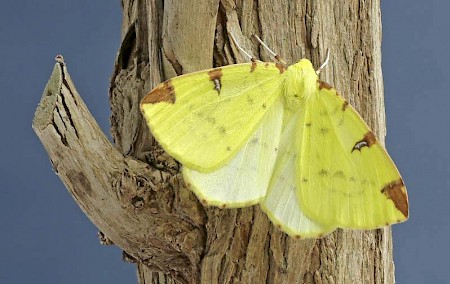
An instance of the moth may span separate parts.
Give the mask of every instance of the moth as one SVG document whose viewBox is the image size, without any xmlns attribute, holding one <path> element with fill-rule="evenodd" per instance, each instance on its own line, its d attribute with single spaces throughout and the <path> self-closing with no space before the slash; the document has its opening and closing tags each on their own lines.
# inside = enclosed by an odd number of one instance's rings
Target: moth
<svg viewBox="0 0 450 284">
<path fill-rule="evenodd" d="M 320 80 L 311 62 L 305 58 L 289 67 L 281 62 L 262 62 L 253 60 L 248 63 L 230 65 L 178 76 L 162 83 L 145 96 L 140 105 L 142 113 L 154 137 L 166 151 L 183 165 L 183 175 L 190 187 L 204 204 L 222 207 L 243 207 L 259 204 L 274 224 L 291 236 L 310 238 L 324 236 L 337 228 L 360 229 L 373 229 L 404 221 L 408 218 L 408 199 L 405 185 L 395 165 L 384 148 L 355 109 L 328 84 Z"/>
</svg>

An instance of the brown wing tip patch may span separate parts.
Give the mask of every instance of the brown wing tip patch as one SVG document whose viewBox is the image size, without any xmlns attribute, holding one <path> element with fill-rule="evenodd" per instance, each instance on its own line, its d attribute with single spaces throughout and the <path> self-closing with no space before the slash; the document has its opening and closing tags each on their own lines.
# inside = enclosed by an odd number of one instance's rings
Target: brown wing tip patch
<svg viewBox="0 0 450 284">
<path fill-rule="evenodd" d="M 365 147 L 370 147 L 375 144 L 377 143 L 377 141 L 375 135 L 370 131 L 364 135 L 363 139 L 355 143 L 355 144 L 351 151 L 352 152 L 356 150 L 361 151 L 362 148 Z"/>
<path fill-rule="evenodd" d="M 329 84 L 323 81 L 319 80 L 318 81 L 319 85 L 319 89 L 324 89 L 324 88 L 328 90 L 331 90 L 333 87 Z"/>
<path fill-rule="evenodd" d="M 208 74 L 210 78 L 211 82 L 212 80 L 214 84 L 214 89 L 220 92 L 221 88 L 221 77 L 223 76 L 222 69 L 220 68 L 215 68 L 208 72 Z"/>
<path fill-rule="evenodd" d="M 384 186 L 381 191 L 388 199 L 392 200 L 396 208 L 406 217 L 407 219 L 409 214 L 408 209 L 408 201 L 404 183 L 402 179 L 401 178 L 399 179 L 391 182 Z"/>
<path fill-rule="evenodd" d="M 141 104 L 155 104 L 161 102 L 165 102 L 169 103 L 174 104 L 176 100 L 176 98 L 173 86 L 170 79 L 164 82 L 164 83 L 160 84 L 151 91 L 145 96 L 141 102 Z"/>
</svg>

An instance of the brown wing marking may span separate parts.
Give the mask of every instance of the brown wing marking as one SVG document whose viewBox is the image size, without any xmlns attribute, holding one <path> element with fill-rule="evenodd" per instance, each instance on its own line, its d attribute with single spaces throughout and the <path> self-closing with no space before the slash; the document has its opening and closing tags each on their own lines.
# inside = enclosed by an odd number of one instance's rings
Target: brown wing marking
<svg viewBox="0 0 450 284">
<path fill-rule="evenodd" d="M 402 179 L 401 178 L 399 179 L 391 182 L 384 186 L 381 191 L 388 198 L 393 201 L 395 207 L 406 217 L 404 218 L 408 218 L 408 201 L 404 184 Z"/>
<path fill-rule="evenodd" d="M 319 89 L 323 89 L 324 88 L 328 90 L 331 90 L 333 87 L 329 84 L 323 81 L 319 80 L 318 79 Z"/>
<path fill-rule="evenodd" d="M 352 152 L 356 150 L 361 151 L 362 148 L 365 147 L 370 147 L 375 144 L 377 143 L 377 141 L 374 135 L 371 131 L 369 131 L 364 135 L 363 139 L 355 143 L 355 144 L 351 151 Z"/>
<path fill-rule="evenodd" d="M 215 87 L 213 88 L 220 93 L 221 87 L 221 78 L 223 75 L 222 70 L 221 68 L 217 68 L 208 72 L 208 74 L 210 78 L 211 81 L 213 81 Z"/>
<path fill-rule="evenodd" d="M 160 84 L 149 93 L 145 96 L 141 103 L 142 104 L 155 104 L 161 102 L 166 102 L 174 104 L 176 100 L 174 89 L 173 84 L 172 86 L 171 80 L 168 80 L 161 84 Z"/>
</svg>

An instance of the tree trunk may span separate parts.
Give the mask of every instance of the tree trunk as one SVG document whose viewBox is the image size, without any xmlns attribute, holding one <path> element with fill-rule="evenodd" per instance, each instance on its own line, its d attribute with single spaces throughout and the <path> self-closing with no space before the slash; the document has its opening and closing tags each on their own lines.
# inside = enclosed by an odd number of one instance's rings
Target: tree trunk
<svg viewBox="0 0 450 284">
<path fill-rule="evenodd" d="M 251 40 L 253 34 L 259 35 L 262 40 L 290 63 L 306 57 L 317 67 L 325 59 L 327 49 L 331 49 L 331 61 L 321 74 L 321 79 L 330 83 L 358 110 L 380 140 L 384 142 L 385 126 L 381 64 L 381 21 L 379 0 L 258 0 L 193 0 L 122 0 L 123 9 L 122 42 L 111 84 L 111 129 L 115 145 L 111 145 L 102 133 L 76 91 L 62 60 L 57 63 L 36 113 L 33 126 L 48 152 L 55 170 L 82 209 L 101 231 L 104 243 L 113 243 L 122 248 L 126 259 L 137 263 L 140 283 L 394 283 L 391 230 L 387 228 L 370 231 L 339 230 L 323 239 L 303 240 L 293 239 L 276 229 L 257 206 L 240 209 L 223 209 L 203 207 L 183 183 L 177 163 L 160 149 L 151 136 L 139 111 L 139 102 L 146 93 L 163 80 L 178 75 L 208 68 L 239 62 L 243 59 L 227 34 L 231 32 L 248 52 L 265 61 L 273 61 L 264 49 Z"/>
</svg>

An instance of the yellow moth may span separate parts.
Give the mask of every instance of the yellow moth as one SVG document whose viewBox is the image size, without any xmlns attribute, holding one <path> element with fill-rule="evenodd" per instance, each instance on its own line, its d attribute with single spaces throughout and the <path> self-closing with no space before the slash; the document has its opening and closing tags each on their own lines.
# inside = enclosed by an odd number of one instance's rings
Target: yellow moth
<svg viewBox="0 0 450 284">
<path fill-rule="evenodd" d="M 397 168 L 361 117 L 332 87 L 321 81 L 309 60 L 304 59 L 288 67 L 280 63 L 253 62 L 226 66 L 179 76 L 168 80 L 154 88 L 141 102 L 141 110 L 154 137 L 166 151 L 183 165 L 183 174 L 188 184 L 204 204 L 223 207 L 244 207 L 259 203 L 273 223 L 289 235 L 307 238 L 323 236 L 337 228 L 372 229 L 404 221 L 408 218 L 408 203 L 406 189 Z"/>
</svg>

